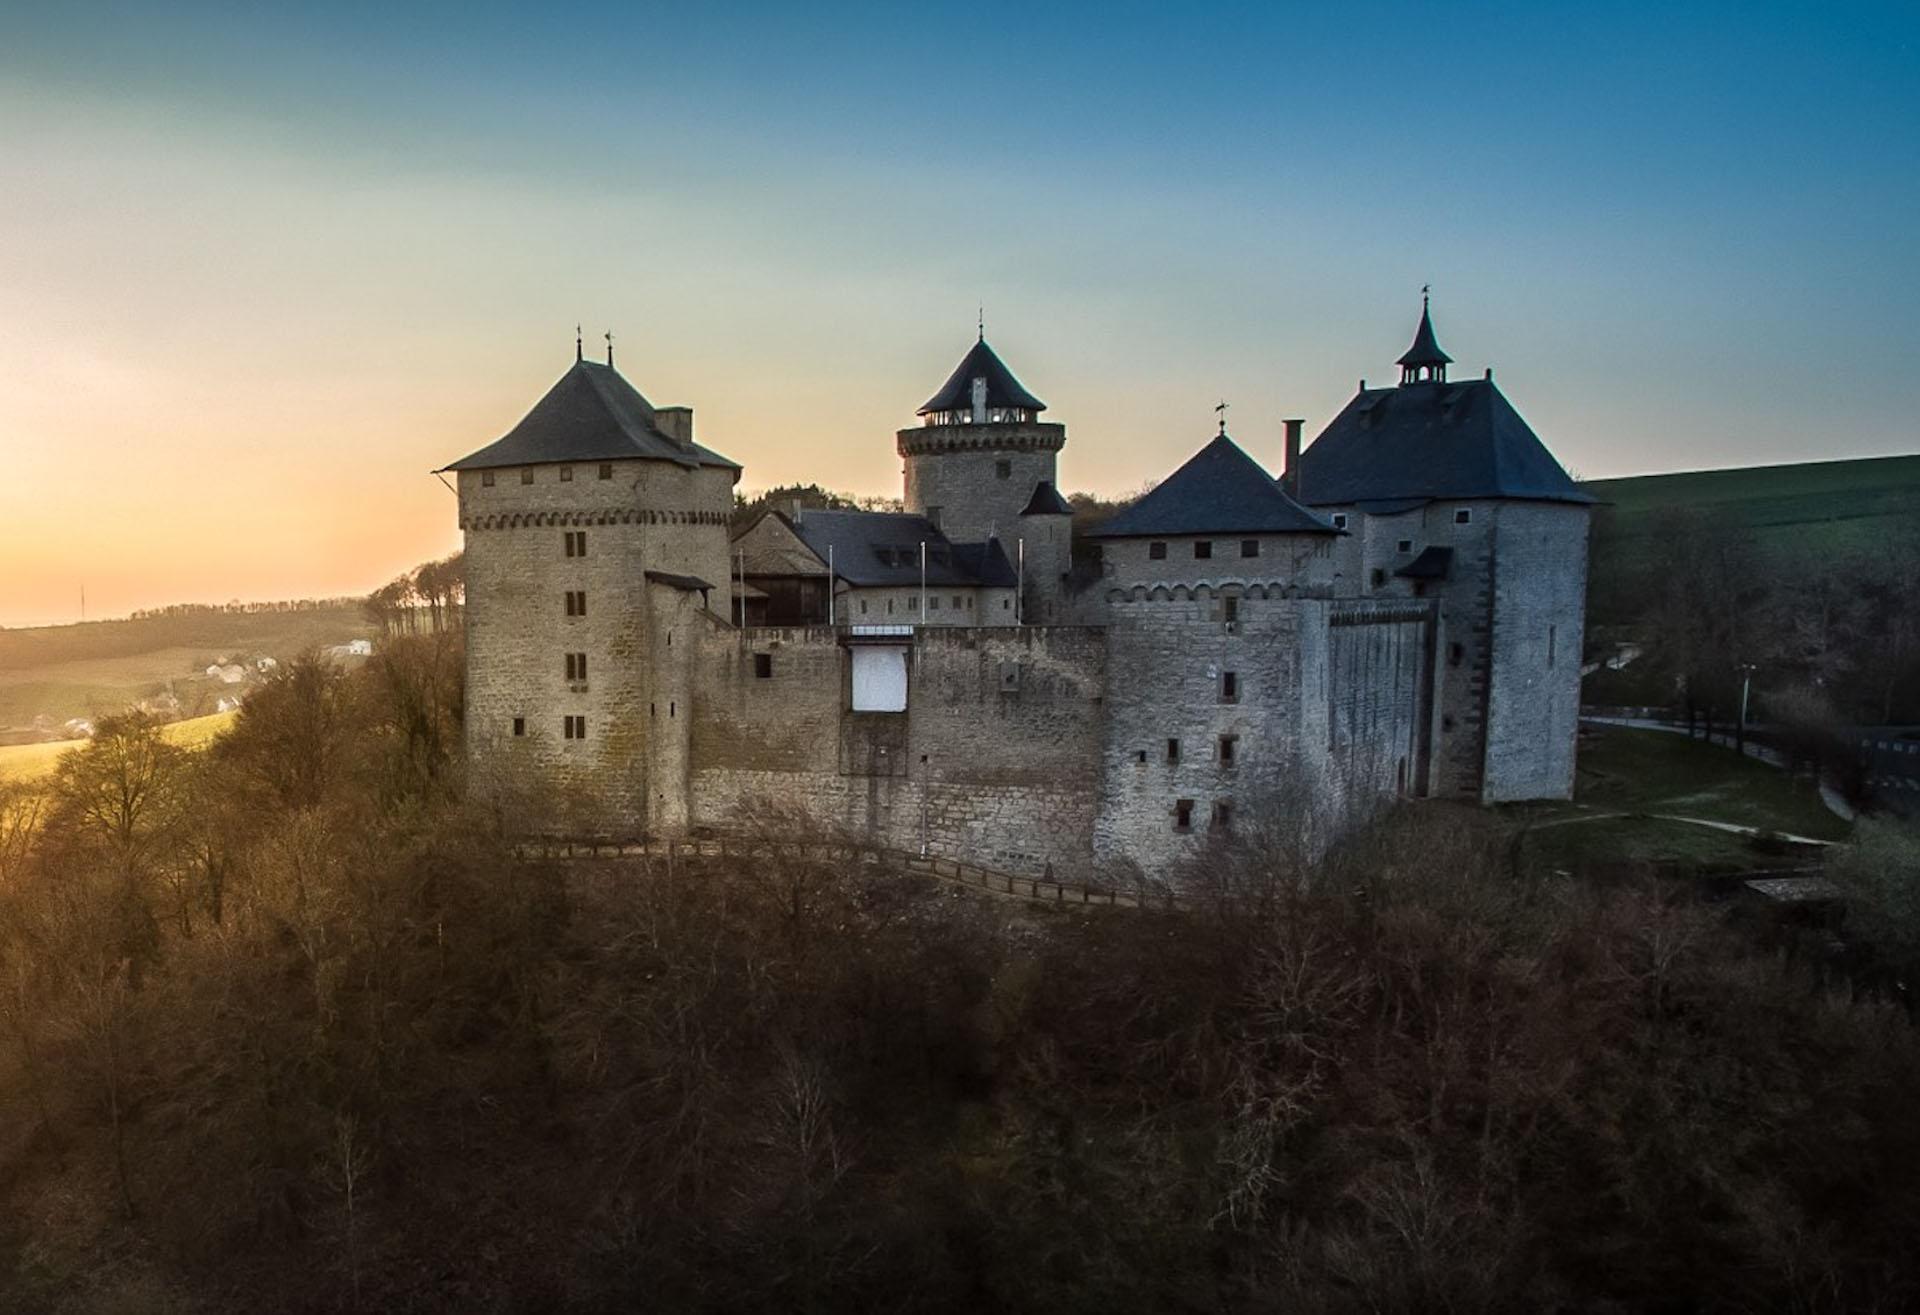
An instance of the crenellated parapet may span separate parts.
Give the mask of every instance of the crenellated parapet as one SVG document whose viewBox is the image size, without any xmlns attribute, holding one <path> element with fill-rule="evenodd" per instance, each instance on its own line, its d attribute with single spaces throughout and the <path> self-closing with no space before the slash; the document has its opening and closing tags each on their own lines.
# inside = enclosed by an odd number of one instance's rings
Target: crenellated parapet
<svg viewBox="0 0 1920 1315">
<path fill-rule="evenodd" d="M 725 526 L 730 519 L 726 514 L 707 510 L 609 509 L 593 510 L 552 510 L 521 512 L 503 512 L 460 518 L 459 527 L 467 532 L 534 527 L 629 525 L 688 525 Z"/>
<path fill-rule="evenodd" d="M 899 456 L 907 457 L 975 452 L 1039 452 L 1058 453 L 1066 442 L 1065 426 L 1060 423 L 975 423 L 915 427 L 898 431 L 896 448 Z"/>
</svg>

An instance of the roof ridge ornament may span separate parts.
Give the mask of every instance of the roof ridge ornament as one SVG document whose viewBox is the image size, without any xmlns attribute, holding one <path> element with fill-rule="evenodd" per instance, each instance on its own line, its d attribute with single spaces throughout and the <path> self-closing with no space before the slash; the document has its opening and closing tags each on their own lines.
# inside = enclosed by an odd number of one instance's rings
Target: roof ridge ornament
<svg viewBox="0 0 1920 1315">
<path fill-rule="evenodd" d="M 613 348 L 614 336 L 610 330 L 604 333 L 604 337 L 607 345 L 607 358 L 606 363 L 609 368 L 613 367 L 614 363 L 614 353 Z"/>
<path fill-rule="evenodd" d="M 1227 435 L 1226 414 L 1229 405 L 1223 398 L 1214 408 L 1218 417 L 1218 435 L 1223 437 Z"/>
<path fill-rule="evenodd" d="M 1432 324 L 1430 312 L 1430 284 L 1422 284 L 1422 316 L 1411 347 L 1397 362 L 1402 368 L 1401 384 L 1446 382 L 1446 368 L 1453 360 L 1439 346 Z"/>
</svg>

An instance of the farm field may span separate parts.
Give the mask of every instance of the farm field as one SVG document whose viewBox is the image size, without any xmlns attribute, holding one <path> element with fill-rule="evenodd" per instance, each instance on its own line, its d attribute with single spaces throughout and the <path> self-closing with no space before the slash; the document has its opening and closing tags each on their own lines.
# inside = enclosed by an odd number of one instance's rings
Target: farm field
<svg viewBox="0 0 1920 1315">
<path fill-rule="evenodd" d="M 37 780 L 53 774 L 61 755 L 87 741 L 83 740 L 60 741 L 0 747 L 0 782 Z M 203 748 L 230 726 L 237 714 L 226 712 L 171 723 L 163 728 L 162 735 L 169 741 L 187 748 Z"/>
<path fill-rule="evenodd" d="M 208 708 L 224 689 L 201 674 L 217 658 L 238 654 L 262 654 L 283 660 L 306 650 L 371 636 L 372 628 L 356 602 L 300 610 L 245 612 L 202 611 L 63 626 L 0 630 L 0 729 L 29 726 L 38 716 L 57 721 L 112 712 L 163 693 L 172 681 L 188 713 Z"/>
</svg>

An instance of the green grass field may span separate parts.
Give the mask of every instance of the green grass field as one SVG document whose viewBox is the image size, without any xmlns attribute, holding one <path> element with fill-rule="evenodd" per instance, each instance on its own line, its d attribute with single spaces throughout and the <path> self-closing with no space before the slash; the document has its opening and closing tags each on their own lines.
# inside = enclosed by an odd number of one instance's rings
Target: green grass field
<svg viewBox="0 0 1920 1315">
<path fill-rule="evenodd" d="M 57 722 L 117 711 L 133 703 L 159 695 L 172 683 L 189 713 L 226 692 L 203 676 L 206 666 L 221 656 L 261 654 L 284 660 L 306 650 L 371 636 L 373 630 L 356 603 L 302 610 L 241 613 L 211 612 L 0 631 L 0 729 L 27 726 L 43 715 Z"/>
<path fill-rule="evenodd" d="M 1646 863 L 1678 865 L 1704 872 L 1750 870 L 1807 861 L 1805 851 L 1782 853 L 1774 846 L 1739 835 L 1668 820 L 1662 816 L 1695 818 L 1826 840 L 1844 840 L 1852 826 L 1827 809 L 1812 784 L 1730 750 L 1667 732 L 1606 727 L 1582 731 L 1574 804 L 1527 805 L 1508 810 L 1511 817 L 1530 819 L 1539 825 L 1527 837 L 1528 853 L 1538 862 L 1555 867 L 1578 868 L 1599 864 Z"/>
<path fill-rule="evenodd" d="M 61 756 L 86 740 L 67 740 L 14 746 L 0 746 L 0 781 L 28 782 L 42 779 L 52 774 Z M 238 713 L 226 712 L 172 723 L 162 728 L 162 735 L 171 742 L 192 749 L 204 748 L 229 727 Z"/>
</svg>

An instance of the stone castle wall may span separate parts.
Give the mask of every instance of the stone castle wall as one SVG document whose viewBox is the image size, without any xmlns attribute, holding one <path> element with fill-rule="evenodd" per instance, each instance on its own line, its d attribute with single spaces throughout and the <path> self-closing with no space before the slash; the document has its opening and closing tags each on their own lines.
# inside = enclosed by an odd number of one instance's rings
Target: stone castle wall
<svg viewBox="0 0 1920 1315">
<path fill-rule="evenodd" d="M 1063 425 L 1030 423 L 929 426 L 898 431 L 897 448 L 904 460 L 904 508 L 910 512 L 925 514 L 938 507 L 940 528 L 955 542 L 977 542 L 996 534 L 1007 544 L 1019 535 L 1021 515 L 1039 482 L 1056 480 L 1057 453 L 1066 439 Z M 1004 478 L 998 472 L 1003 461 L 1008 472 Z"/>
<path fill-rule="evenodd" d="M 1585 506 L 1548 503 L 1506 503 L 1498 511 L 1492 592 L 1491 672 L 1487 702 L 1484 802 L 1571 797 L 1573 791 L 1585 614 L 1589 512 Z"/>
</svg>

